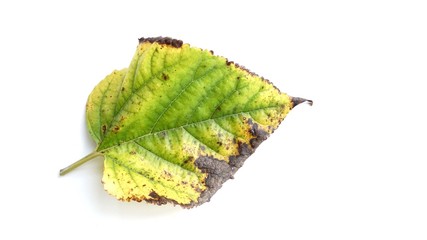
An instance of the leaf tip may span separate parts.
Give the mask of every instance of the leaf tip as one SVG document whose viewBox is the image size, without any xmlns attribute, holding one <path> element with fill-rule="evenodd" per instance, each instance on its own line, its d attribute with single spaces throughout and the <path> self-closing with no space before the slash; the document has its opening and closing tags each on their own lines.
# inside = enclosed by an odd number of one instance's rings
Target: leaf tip
<svg viewBox="0 0 427 240">
<path fill-rule="evenodd" d="M 306 103 L 305 102 L 311 106 L 313 105 L 313 101 L 311 100 L 306 99 L 297 97 L 291 97 L 292 107 L 293 108 L 298 105 L 302 103 Z"/>
</svg>

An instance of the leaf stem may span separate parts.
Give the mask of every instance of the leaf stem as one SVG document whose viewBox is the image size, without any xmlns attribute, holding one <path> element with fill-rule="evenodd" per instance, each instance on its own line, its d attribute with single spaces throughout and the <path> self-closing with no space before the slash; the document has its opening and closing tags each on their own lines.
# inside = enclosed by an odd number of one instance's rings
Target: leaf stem
<svg viewBox="0 0 427 240">
<path fill-rule="evenodd" d="M 101 153 L 94 151 L 81 159 L 66 167 L 60 170 L 59 175 L 62 176 L 73 170 L 81 165 L 94 158 L 102 155 Z"/>
</svg>

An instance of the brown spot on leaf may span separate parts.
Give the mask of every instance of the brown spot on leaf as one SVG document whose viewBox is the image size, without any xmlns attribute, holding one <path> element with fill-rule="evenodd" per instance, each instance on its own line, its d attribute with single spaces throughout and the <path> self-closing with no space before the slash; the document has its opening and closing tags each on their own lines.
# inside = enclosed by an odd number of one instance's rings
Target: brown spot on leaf
<svg viewBox="0 0 427 240">
<path fill-rule="evenodd" d="M 132 200 L 138 202 L 140 202 L 145 199 L 143 198 L 135 196 L 133 196 L 128 199 L 126 200 L 128 201 Z"/>
<path fill-rule="evenodd" d="M 194 158 L 193 156 L 189 156 L 188 158 L 184 160 L 183 164 L 187 164 L 191 162 L 193 162 Z"/>
<path fill-rule="evenodd" d="M 176 201 L 166 198 L 162 196 L 159 196 L 155 191 L 151 191 L 149 195 L 150 198 L 151 196 L 151 199 L 145 199 L 146 202 L 151 203 L 158 205 L 163 205 L 168 203 L 169 202 L 175 204 L 173 205 L 179 204 Z"/>
<path fill-rule="evenodd" d="M 166 177 L 171 178 L 172 178 L 172 174 L 169 172 L 165 170 L 163 171 Z"/>
<path fill-rule="evenodd" d="M 119 126 L 115 126 L 113 129 L 113 132 L 117 133 L 120 129 L 120 127 Z"/>
<path fill-rule="evenodd" d="M 102 131 L 102 134 L 105 134 L 107 128 L 106 125 L 102 125 L 102 129 L 101 127 Z"/>
<path fill-rule="evenodd" d="M 168 75 L 164 73 L 162 73 L 162 79 L 165 81 L 169 80 L 169 75 Z"/>
<path fill-rule="evenodd" d="M 150 198 L 151 197 L 152 198 L 159 198 L 160 197 L 156 192 L 152 191 L 149 193 Z"/>
</svg>

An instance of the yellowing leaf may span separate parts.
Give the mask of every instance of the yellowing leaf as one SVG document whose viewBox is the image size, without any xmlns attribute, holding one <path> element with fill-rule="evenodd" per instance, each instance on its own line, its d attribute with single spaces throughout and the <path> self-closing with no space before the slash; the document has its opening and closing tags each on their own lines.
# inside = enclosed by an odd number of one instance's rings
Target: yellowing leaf
<svg viewBox="0 0 427 240">
<path fill-rule="evenodd" d="M 193 47 L 178 40 L 158 37 L 160 38 L 141 38 L 140 43 L 129 67 L 118 71 L 114 71 L 98 84 L 88 98 L 87 107 L 87 123 L 90 134 L 97 144 L 96 151 L 67 168 L 60 171 L 62 175 L 79 165 L 99 155 L 104 156 L 104 172 L 102 181 L 106 190 L 112 195 L 121 200 L 149 201 L 158 204 L 170 202 L 187 207 L 192 207 L 207 202 L 216 191 L 242 166 L 244 162 L 255 150 L 276 128 L 294 106 L 306 100 L 299 98 L 293 98 L 281 92 L 268 81 L 222 57 L 214 56 L 212 52 Z"/>
</svg>

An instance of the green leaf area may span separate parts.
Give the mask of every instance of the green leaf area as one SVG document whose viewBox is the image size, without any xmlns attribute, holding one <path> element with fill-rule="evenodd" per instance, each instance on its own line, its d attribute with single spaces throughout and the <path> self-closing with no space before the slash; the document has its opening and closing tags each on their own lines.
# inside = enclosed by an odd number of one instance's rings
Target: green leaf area
<svg viewBox="0 0 427 240">
<path fill-rule="evenodd" d="M 158 204 L 170 202 L 187 207 L 192 207 L 207 202 L 226 180 L 230 179 L 237 170 L 254 151 L 278 126 L 295 103 L 292 98 L 281 92 L 268 81 L 229 61 L 225 58 L 216 56 L 210 51 L 199 49 L 170 38 L 141 38 L 136 52 L 128 68 L 113 72 L 98 84 L 88 98 L 87 107 L 87 121 L 89 132 L 98 145 L 94 153 L 104 155 L 104 172 L 102 181 L 106 190 L 112 195 L 121 200 L 149 201 Z"/>
</svg>

